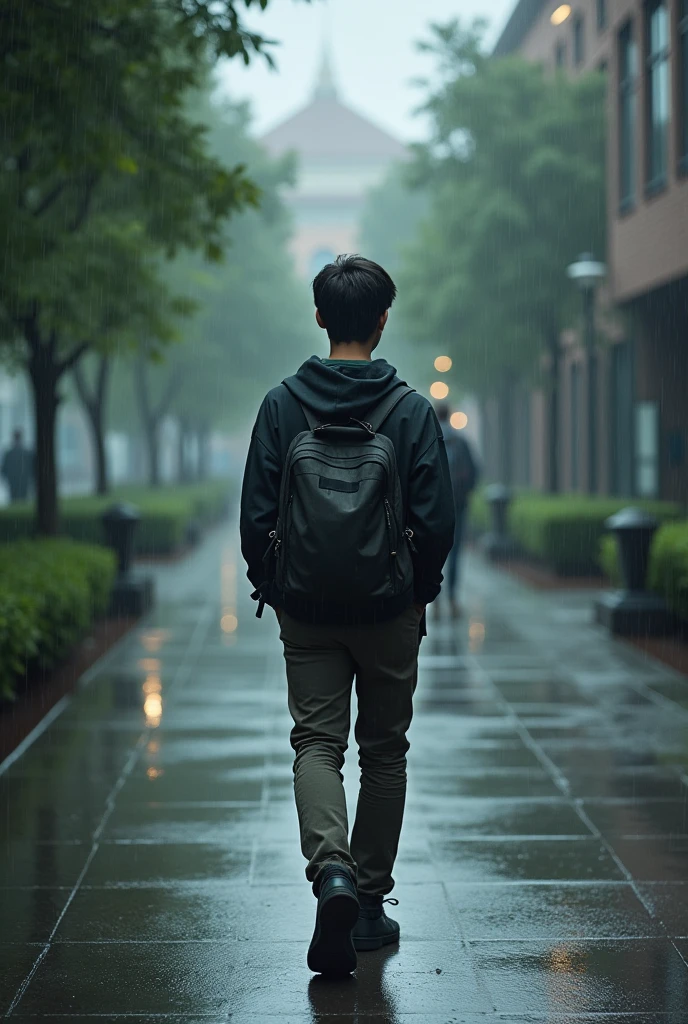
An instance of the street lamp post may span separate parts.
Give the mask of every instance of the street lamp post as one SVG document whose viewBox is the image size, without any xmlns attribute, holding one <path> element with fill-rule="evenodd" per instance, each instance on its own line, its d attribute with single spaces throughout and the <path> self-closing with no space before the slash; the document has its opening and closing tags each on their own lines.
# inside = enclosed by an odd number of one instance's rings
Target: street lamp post
<svg viewBox="0 0 688 1024">
<path fill-rule="evenodd" d="M 584 326 L 588 376 L 588 434 L 587 443 L 588 493 L 593 494 L 598 491 L 597 426 L 597 364 L 595 340 L 595 325 L 594 321 L 596 289 L 606 275 L 606 265 L 598 261 L 589 253 L 584 253 L 567 268 L 568 277 L 577 283 L 583 296 Z"/>
</svg>

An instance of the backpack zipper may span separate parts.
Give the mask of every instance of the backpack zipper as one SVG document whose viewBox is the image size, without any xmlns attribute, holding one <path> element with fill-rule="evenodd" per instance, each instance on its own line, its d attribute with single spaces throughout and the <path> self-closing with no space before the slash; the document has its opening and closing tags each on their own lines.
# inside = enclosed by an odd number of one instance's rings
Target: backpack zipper
<svg viewBox="0 0 688 1024">
<path fill-rule="evenodd" d="M 386 494 L 383 499 L 387 526 L 390 555 L 390 577 L 393 593 L 396 594 L 396 588 L 397 578 L 400 574 L 397 558 L 397 551 L 394 546 L 393 528 L 392 521 L 392 511 Z"/>
</svg>

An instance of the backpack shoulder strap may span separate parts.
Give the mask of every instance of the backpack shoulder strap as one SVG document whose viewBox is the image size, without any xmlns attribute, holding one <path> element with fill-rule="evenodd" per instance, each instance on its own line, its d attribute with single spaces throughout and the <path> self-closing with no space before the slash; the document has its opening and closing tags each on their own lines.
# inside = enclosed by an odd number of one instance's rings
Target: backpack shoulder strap
<svg viewBox="0 0 688 1024">
<path fill-rule="evenodd" d="M 392 391 L 377 405 L 369 416 L 369 422 L 373 430 L 377 433 L 393 410 L 408 394 L 415 393 L 416 390 L 404 385 L 396 388 Z"/>
</svg>

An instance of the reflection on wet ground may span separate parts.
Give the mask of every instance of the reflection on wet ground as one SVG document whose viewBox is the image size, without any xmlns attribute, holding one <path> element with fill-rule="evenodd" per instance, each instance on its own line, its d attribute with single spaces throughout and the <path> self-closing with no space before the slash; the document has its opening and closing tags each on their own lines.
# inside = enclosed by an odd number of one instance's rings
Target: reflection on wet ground
<svg viewBox="0 0 688 1024">
<path fill-rule="evenodd" d="M 216 534 L 185 564 L 157 569 L 161 607 L 98 666 L 58 719 L 0 775 L 0 1011 L 14 1019 L 248 1022 L 369 1024 L 477 1022 L 684 1024 L 688 1018 L 688 681 L 588 625 L 589 594 L 532 593 L 521 583 L 469 559 L 466 583 L 468 617 L 458 626 L 440 618 L 423 644 L 416 716 L 413 726 L 407 813 L 396 875 L 403 940 L 399 948 L 362 956 L 355 977 L 336 983 L 310 977 L 304 961 L 315 912 L 298 845 L 281 653 L 271 618 L 256 622 L 237 565 L 234 535 Z M 352 798 L 357 780 L 353 757 L 344 774 Z"/>
</svg>

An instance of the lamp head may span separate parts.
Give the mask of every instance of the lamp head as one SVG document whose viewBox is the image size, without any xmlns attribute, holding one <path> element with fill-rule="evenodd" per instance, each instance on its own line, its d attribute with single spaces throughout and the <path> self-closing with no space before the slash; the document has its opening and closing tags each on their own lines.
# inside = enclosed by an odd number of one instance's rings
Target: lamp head
<svg viewBox="0 0 688 1024">
<path fill-rule="evenodd" d="M 607 269 L 605 264 L 596 260 L 591 253 L 582 253 L 575 262 L 568 266 L 567 271 L 567 275 L 571 280 L 575 281 L 582 290 L 592 290 L 605 278 Z"/>
</svg>

